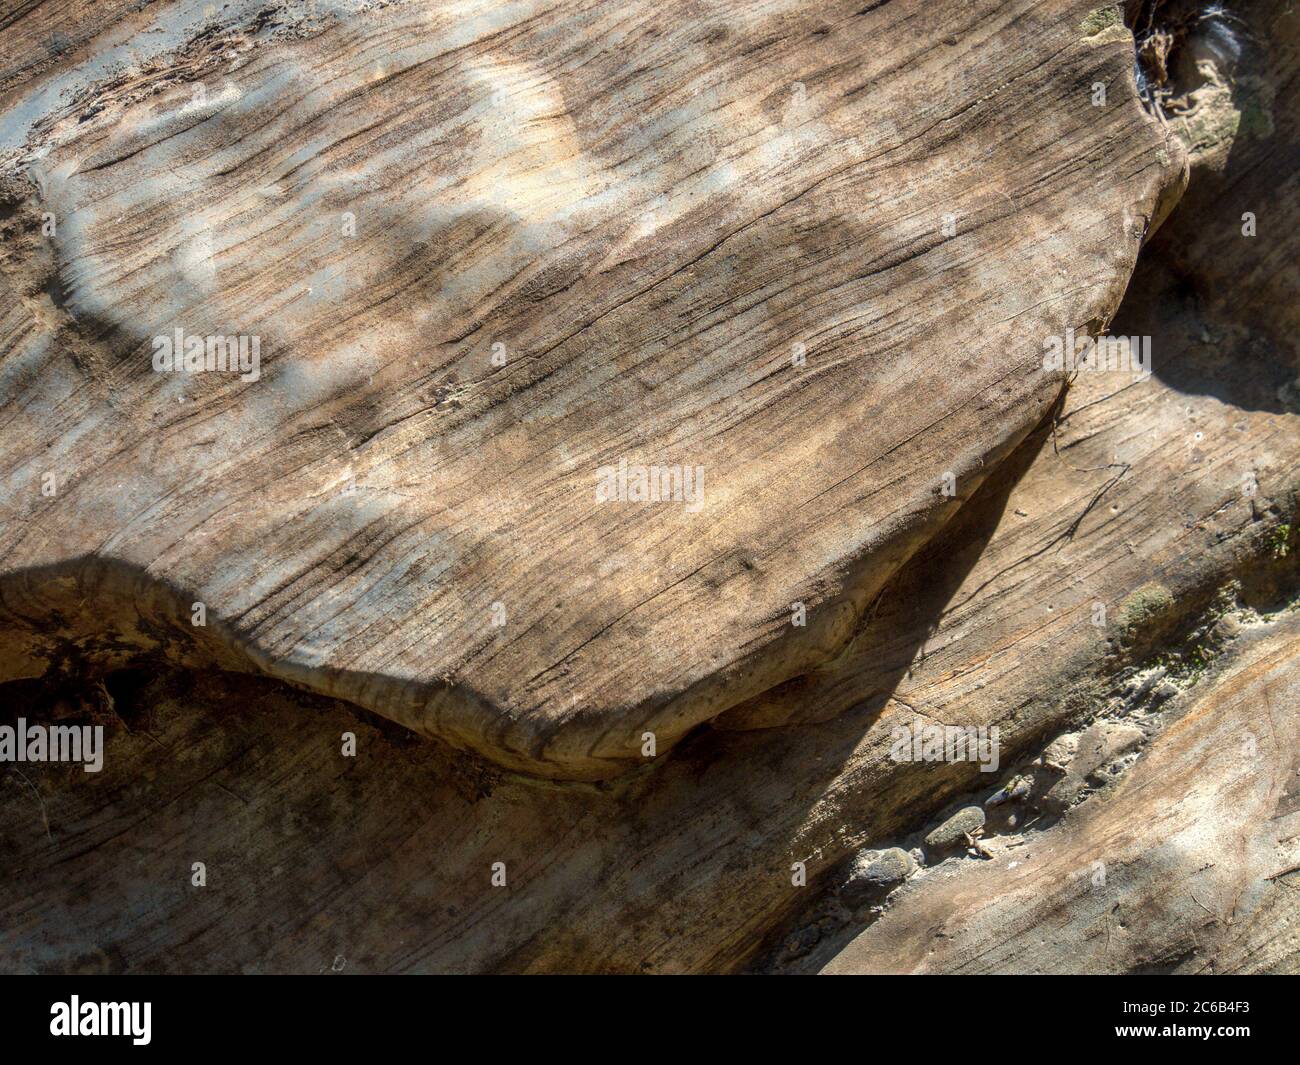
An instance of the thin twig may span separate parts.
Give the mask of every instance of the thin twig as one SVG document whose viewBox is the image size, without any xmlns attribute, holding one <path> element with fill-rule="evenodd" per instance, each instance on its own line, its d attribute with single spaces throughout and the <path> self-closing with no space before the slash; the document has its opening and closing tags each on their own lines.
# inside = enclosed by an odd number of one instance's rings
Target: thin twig
<svg viewBox="0 0 1300 1065">
<path fill-rule="evenodd" d="M 20 768 L 14 765 L 14 769 L 33 791 L 37 798 L 41 810 L 44 827 L 48 838 L 53 841 L 46 805 L 40 792 Z"/>
</svg>

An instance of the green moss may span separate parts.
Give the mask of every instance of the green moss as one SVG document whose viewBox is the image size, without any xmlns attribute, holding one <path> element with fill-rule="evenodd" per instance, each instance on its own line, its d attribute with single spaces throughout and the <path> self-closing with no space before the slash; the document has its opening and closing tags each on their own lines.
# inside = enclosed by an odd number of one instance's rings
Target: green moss
<svg viewBox="0 0 1300 1065">
<path fill-rule="evenodd" d="M 1196 109 L 1182 120 L 1189 146 L 1194 153 L 1204 153 L 1225 145 L 1230 146 L 1237 135 L 1241 125 L 1242 115 L 1233 105 L 1229 93 L 1224 90 L 1202 101 Z"/>
<path fill-rule="evenodd" d="M 1277 90 L 1274 85 L 1260 78 L 1252 76 L 1243 76 L 1235 83 L 1234 99 L 1241 114 L 1240 123 L 1240 134 L 1264 139 L 1274 134 L 1273 106 Z"/>
<path fill-rule="evenodd" d="M 1120 624 L 1126 634 L 1131 634 L 1155 622 L 1172 610 L 1174 606 L 1174 599 L 1171 592 L 1164 586 L 1156 582 L 1148 582 L 1134 591 L 1125 599 L 1120 608 Z"/>
<path fill-rule="evenodd" d="M 1274 127 L 1271 113 L 1260 101 L 1254 100 L 1244 101 L 1240 116 L 1239 129 L 1242 134 L 1259 138 L 1264 138 L 1272 135 Z"/>
<path fill-rule="evenodd" d="M 1273 529 L 1267 542 L 1275 559 L 1285 558 L 1290 553 L 1290 543 L 1293 532 L 1293 526 L 1289 524 L 1280 524 Z"/>
<path fill-rule="evenodd" d="M 1079 28 L 1085 37 L 1091 37 L 1096 36 L 1111 28 L 1122 25 L 1122 16 L 1119 6 L 1111 5 L 1092 10 L 1081 22 Z"/>
<path fill-rule="evenodd" d="M 1152 660 L 1152 664 L 1164 669 L 1168 679 L 1181 687 L 1189 687 L 1197 683 L 1206 673 L 1221 651 L 1210 644 L 1201 643 L 1184 652 L 1166 652 L 1158 655 Z"/>
<path fill-rule="evenodd" d="M 1194 684 L 1201 678 L 1217 655 L 1217 650 L 1205 645 L 1200 645 L 1192 649 L 1186 657 L 1184 679 L 1187 684 Z"/>
</svg>

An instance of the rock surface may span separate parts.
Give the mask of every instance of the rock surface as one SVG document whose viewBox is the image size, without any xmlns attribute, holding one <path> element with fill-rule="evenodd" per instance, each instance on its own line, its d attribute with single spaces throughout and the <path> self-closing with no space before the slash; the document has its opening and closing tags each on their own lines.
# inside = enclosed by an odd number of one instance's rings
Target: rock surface
<svg viewBox="0 0 1300 1065">
<path fill-rule="evenodd" d="M 1171 52 L 1168 84 L 1135 84 L 1132 35 L 1088 3 L 719 6 L 685 19 L 634 4 L 468 5 L 459 22 L 420 2 L 321 16 L 302 5 L 106 5 L 94 25 L 37 3 L 1 27 L 0 455 L 8 485 L 0 509 L 0 718 L 103 723 L 108 739 L 103 773 L 62 765 L 0 766 L 0 967 L 6 971 L 319 972 L 1295 971 L 1300 962 L 1295 843 L 1300 435 L 1295 341 L 1297 24 L 1282 2 L 1258 8 L 1228 96 L 1238 114 L 1268 114 L 1206 144 L 1186 132 L 1209 93 Z M 176 316 L 197 333 L 256 321 L 267 343 L 257 383 L 152 373 L 149 337 Z M 913 856 L 953 809 L 982 809 L 985 856 L 938 854 L 856 910 L 839 896 L 861 851 Z M 706 465 L 704 506 L 594 504 L 597 469 L 618 460 Z M 1152 336 L 1155 373 L 1042 373 L 1043 339 L 1068 328 Z M 892 758 L 894 729 L 922 722 L 999 731 L 999 768 Z M 352 244 L 330 227 L 348 210 L 358 221 Z"/>
<path fill-rule="evenodd" d="M 985 822 L 984 811 L 978 806 L 967 806 L 959 810 L 926 835 L 925 840 L 926 847 L 938 850 L 949 849 L 963 842 L 965 837 L 983 829 Z"/>
<path fill-rule="evenodd" d="M 974 863 L 935 882 L 913 885 L 914 899 L 905 898 L 832 959 L 825 972 L 1207 973 L 1300 972 L 1300 929 L 1294 895 L 1300 888 L 1300 674 L 1300 618 L 1293 614 L 1278 637 L 1253 644 L 1155 740 L 1151 753 L 1102 801 L 1087 805 L 1068 823 L 1024 836 L 1018 849 L 1001 851 L 997 862 Z"/>
<path fill-rule="evenodd" d="M 1043 338 L 1096 329 L 1112 316 L 1165 190 L 1178 184 L 1182 158 L 1132 94 L 1130 42 L 1080 33 L 1081 3 L 723 5 L 687 18 L 653 4 L 481 3 L 409 3 L 323 19 L 183 2 L 132 13 L 47 70 L 14 73 L 3 121 L 8 177 L 3 464 L 10 487 L 0 510 L 0 564 L 9 677 L 42 676 L 71 639 L 263 673 L 350 701 L 518 771 L 566 779 L 610 777 L 642 765 L 646 732 L 663 752 L 693 728 L 836 657 L 891 574 L 942 525 L 1058 399 L 1065 375 L 1043 367 Z M 258 337 L 261 366 L 248 373 L 156 373 L 154 339 Z M 637 500 L 636 468 L 678 470 L 676 503 Z M 39 33 L 41 5 L 1 31 L 16 44 Z M 1109 105 L 1092 108 L 1086 86 L 1099 78 L 1113 87 Z M 178 47 L 179 28 L 188 19 L 206 32 Z M 600 499 L 610 469 L 617 489 L 631 498 Z M 189 624 L 193 602 L 206 608 L 205 632 Z"/>
<path fill-rule="evenodd" d="M 915 869 L 916 863 L 907 851 L 894 847 L 882 851 L 866 850 L 856 856 L 850 865 L 846 884 L 840 889 L 840 896 L 850 902 L 865 898 L 903 882 Z"/>
</svg>

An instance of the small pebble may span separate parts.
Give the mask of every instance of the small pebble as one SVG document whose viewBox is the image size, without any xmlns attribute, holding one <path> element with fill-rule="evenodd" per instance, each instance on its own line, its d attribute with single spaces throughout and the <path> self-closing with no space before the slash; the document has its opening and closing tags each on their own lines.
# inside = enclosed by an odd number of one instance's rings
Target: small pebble
<svg viewBox="0 0 1300 1065">
<path fill-rule="evenodd" d="M 841 897 L 851 904 L 878 893 L 882 889 L 901 882 L 915 870 L 915 863 L 910 854 L 900 848 L 894 847 L 882 851 L 866 850 L 859 853 L 850 866 L 847 883 L 841 888 Z"/>
<path fill-rule="evenodd" d="M 964 842 L 965 835 L 983 827 L 985 823 L 985 814 L 980 806 L 969 806 L 960 810 L 928 834 L 925 838 L 926 847 L 933 850 L 942 850 Z"/>
</svg>

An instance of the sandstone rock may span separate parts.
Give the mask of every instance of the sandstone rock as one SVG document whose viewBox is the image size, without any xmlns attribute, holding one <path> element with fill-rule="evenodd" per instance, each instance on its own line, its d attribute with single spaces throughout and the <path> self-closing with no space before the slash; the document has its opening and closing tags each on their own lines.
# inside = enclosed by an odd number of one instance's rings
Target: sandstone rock
<svg viewBox="0 0 1300 1065">
<path fill-rule="evenodd" d="M 909 907 L 892 909 L 824 966 L 827 973 L 896 972 L 1295 972 L 1300 966 L 1300 939 L 1295 898 L 1300 847 L 1284 826 L 1291 800 L 1272 782 L 1293 777 L 1300 764 L 1300 673 L 1294 666 L 1300 650 L 1300 628 L 1294 615 L 1283 622 L 1285 639 L 1259 640 L 1215 682 L 1202 690 L 1187 713 L 1155 740 L 1148 759 L 1134 767 L 1106 802 L 1081 806 L 1076 820 L 1045 832 L 1010 873 L 998 863 L 967 863 L 960 875 L 912 896 Z M 1278 731 L 1251 747 L 1240 742 L 1261 702 L 1272 706 Z"/>
<path fill-rule="evenodd" d="M 985 806 L 999 806 L 1003 804 L 1025 798 L 1030 794 L 1034 785 L 1034 779 L 1032 775 L 1024 774 L 1017 776 L 996 792 L 985 801 Z"/>
<path fill-rule="evenodd" d="M 1185 182 L 1177 125 L 1143 109 L 1125 28 L 1088 23 L 1096 3 L 809 5 L 680 12 L 628 4 L 390 4 L 345 17 L 239 0 L 212 12 L 199 3 L 97 4 L 94 15 L 29 4 L 0 28 L 0 450 L 8 487 L 0 506 L 0 715 L 103 721 L 109 740 L 102 774 L 59 765 L 0 768 L 0 967 L 7 971 L 318 972 L 346 956 L 348 972 L 1120 971 L 1293 971 L 1300 951 L 1285 781 L 1295 773 L 1298 432 L 1284 386 L 1295 379 L 1297 28 L 1278 3 L 1251 9 L 1251 39 L 1267 43 L 1268 124 L 1245 125 Z M 915 839 L 945 811 L 986 797 L 999 779 L 964 761 L 919 765 L 890 758 L 892 729 L 920 718 L 1000 730 L 1002 765 L 1036 776 L 1016 805 L 1006 862 L 943 862 L 847 917 L 836 896 L 855 849 Z M 258 382 L 153 373 L 153 332 L 179 316 L 200 330 L 271 321 Z M 1154 374 L 1044 374 L 1041 341 L 1068 328 L 1154 337 Z M 704 505 L 595 503 L 596 472 L 620 461 L 706 466 Z M 1080 732 L 1110 714 L 1149 735 L 1050 817 L 1036 792 L 1087 753 Z M 1197 657 L 1223 616 L 1242 629 L 1218 657 Z M 186 889 L 196 854 L 220 874 L 220 891 Z M 1128 706 L 1122 678 L 1169 673 Z"/>
<path fill-rule="evenodd" d="M 1145 733 L 1136 726 L 1120 722 L 1101 721 L 1092 726 L 1082 734 L 1072 771 L 1084 777 L 1092 774 L 1116 758 L 1135 749 L 1145 741 Z"/>
<path fill-rule="evenodd" d="M 913 857 L 906 851 L 896 846 L 882 851 L 866 850 L 856 856 L 849 869 L 847 880 L 840 892 L 842 898 L 852 904 L 904 881 L 916 868 Z"/>
<path fill-rule="evenodd" d="M 1056 812 L 1066 809 L 1079 799 L 1089 787 L 1105 777 L 1106 768 L 1117 759 L 1141 745 L 1145 740 L 1145 732 L 1133 725 L 1119 722 L 1101 721 L 1091 726 L 1076 737 L 1072 737 L 1072 752 L 1067 762 L 1057 767 L 1064 769 L 1064 776 L 1049 788 L 1044 800 L 1047 807 Z"/>
<path fill-rule="evenodd" d="M 983 809 L 977 806 L 968 806 L 958 811 L 925 836 L 925 843 L 927 848 L 940 851 L 954 847 L 964 842 L 964 836 L 982 828 L 985 822 L 985 815 Z"/>
<path fill-rule="evenodd" d="M 1124 90 L 1133 60 L 1127 39 L 1083 40 L 1081 3 L 1021 1 L 971 14 L 961 5 L 730 5 L 685 16 L 632 3 L 411 3 L 306 21 L 294 6 L 269 23 L 258 5 L 167 4 L 168 34 L 150 34 L 151 14 L 110 7 L 100 32 L 133 18 L 138 32 L 119 57 L 82 52 L 13 74 L 0 157 L 6 189 L 1 344 L 9 353 L 4 451 L 12 485 L 0 504 L 0 578 L 23 605 L 6 613 L 1 655 L 9 678 L 41 676 L 73 642 L 121 663 L 136 652 L 260 673 L 352 702 L 518 772 L 567 779 L 606 779 L 643 766 L 647 732 L 661 755 L 703 722 L 836 659 L 891 575 L 944 524 L 1058 400 L 1067 375 L 1043 364 L 1044 339 L 1094 329 L 1115 311 L 1158 199 L 1181 175 L 1181 160 L 1152 161 L 1166 138 Z M 157 372 L 173 337 L 258 339 L 261 363 L 248 374 Z M 40 34 L 39 9 L 5 26 L 5 53 Z M 1093 109 L 1079 87 L 1099 78 L 1116 85 L 1112 104 Z M 668 501 L 642 500 L 651 471 L 671 489 Z"/>
</svg>

